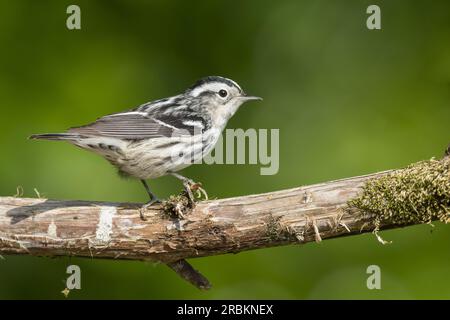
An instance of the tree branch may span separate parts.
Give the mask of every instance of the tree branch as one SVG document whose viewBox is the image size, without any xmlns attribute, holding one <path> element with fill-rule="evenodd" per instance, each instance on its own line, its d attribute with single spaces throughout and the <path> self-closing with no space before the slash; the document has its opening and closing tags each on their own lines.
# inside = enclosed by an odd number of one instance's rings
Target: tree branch
<svg viewBox="0 0 450 320">
<path fill-rule="evenodd" d="M 75 256 L 100 258 L 151 260 L 165 263 L 184 278 L 200 288 L 209 288 L 209 282 L 183 259 L 229 253 L 275 246 L 321 241 L 325 239 L 399 227 L 424 222 L 412 219 L 396 220 L 382 219 L 375 209 L 365 210 L 348 204 L 363 193 L 369 181 L 381 181 L 382 177 L 391 177 L 398 173 L 407 173 L 406 169 L 401 169 L 268 193 L 201 202 L 182 219 L 171 217 L 161 205 L 154 205 L 145 212 L 147 221 L 140 220 L 140 204 L 78 201 L 64 201 L 11 197 L 0 197 L 0 254 L 25 254 L 41 256 Z M 449 184 L 450 175 L 448 169 L 450 161 L 448 157 L 431 163 L 444 166 L 443 177 L 432 178 L 440 184 Z M 438 204 L 446 209 L 450 195 L 444 193 Z M 416 192 L 430 192 L 422 188 Z"/>
</svg>

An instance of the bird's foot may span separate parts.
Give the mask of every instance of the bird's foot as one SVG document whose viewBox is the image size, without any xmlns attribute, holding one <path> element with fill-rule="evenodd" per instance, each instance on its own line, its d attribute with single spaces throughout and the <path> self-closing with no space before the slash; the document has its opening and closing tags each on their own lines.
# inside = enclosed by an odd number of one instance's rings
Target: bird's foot
<svg viewBox="0 0 450 320">
<path fill-rule="evenodd" d="M 150 201 L 146 203 L 141 207 L 139 211 L 140 215 L 140 217 L 143 221 L 147 221 L 147 218 L 145 216 L 145 211 L 151 206 L 156 203 L 161 203 L 161 200 L 159 198 L 155 197 L 150 200 Z"/>
<path fill-rule="evenodd" d="M 190 186 L 191 190 L 195 192 L 198 199 L 200 199 L 203 197 L 204 200 L 208 200 L 208 195 L 205 189 L 203 188 L 201 183 L 199 181 L 198 183 L 194 183 L 191 185 Z"/>
<path fill-rule="evenodd" d="M 184 191 L 178 195 L 174 196 L 170 196 L 167 200 L 163 201 L 163 209 L 165 213 L 169 216 L 173 218 L 184 219 L 186 215 L 190 213 L 195 207 L 197 201 L 201 200 L 203 198 L 207 200 L 208 196 L 205 190 L 202 188 L 200 183 L 197 183 L 187 178 L 183 180 Z"/>
<path fill-rule="evenodd" d="M 202 184 L 198 182 L 196 182 L 190 179 L 187 179 L 183 181 L 183 185 L 192 206 L 193 207 L 195 206 L 195 202 L 202 199 L 203 196 L 204 200 L 208 200 L 208 196 L 205 190 L 205 189 L 202 188 Z"/>
<path fill-rule="evenodd" d="M 203 196 L 205 200 L 208 200 L 208 196 L 206 192 L 202 187 L 202 184 L 194 181 L 175 172 L 168 172 L 172 175 L 178 179 L 182 181 L 184 188 L 186 194 L 193 208 L 195 205 L 196 200 L 194 196 L 194 191 L 198 200 L 202 200 L 201 199 Z"/>
</svg>

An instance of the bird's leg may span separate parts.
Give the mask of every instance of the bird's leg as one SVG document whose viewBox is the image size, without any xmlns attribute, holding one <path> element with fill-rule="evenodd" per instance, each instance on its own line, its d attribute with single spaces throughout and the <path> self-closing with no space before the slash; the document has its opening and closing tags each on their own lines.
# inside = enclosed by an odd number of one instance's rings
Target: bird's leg
<svg viewBox="0 0 450 320">
<path fill-rule="evenodd" d="M 192 204 L 194 204 L 195 201 L 194 196 L 192 192 L 191 185 L 195 184 L 194 183 L 191 179 L 187 178 L 175 173 L 172 173 L 172 175 L 182 181 L 184 188 L 186 192 L 191 203 Z"/>
<path fill-rule="evenodd" d="M 140 210 L 140 216 L 142 220 L 146 220 L 146 219 L 143 212 L 146 209 L 150 206 L 155 203 L 161 202 L 157 196 L 151 191 L 146 181 L 142 179 L 139 181 L 141 181 L 144 187 L 150 198 L 150 200 L 146 203 L 143 205 L 142 209 L 144 209 L 144 210 Z"/>
<path fill-rule="evenodd" d="M 189 199 L 193 205 L 195 202 L 195 198 L 192 192 L 192 191 L 196 191 L 198 196 L 200 197 L 202 194 L 206 200 L 208 200 L 208 196 L 205 190 L 202 188 L 200 183 L 197 183 L 191 179 L 190 179 L 179 174 L 174 172 L 170 172 L 171 175 L 182 181 L 184 187 Z"/>
<path fill-rule="evenodd" d="M 145 180 L 141 180 L 142 183 L 144 187 L 150 198 L 150 200 L 146 205 L 150 203 L 160 202 L 160 201 L 156 195 L 151 191 L 146 181 Z"/>
</svg>

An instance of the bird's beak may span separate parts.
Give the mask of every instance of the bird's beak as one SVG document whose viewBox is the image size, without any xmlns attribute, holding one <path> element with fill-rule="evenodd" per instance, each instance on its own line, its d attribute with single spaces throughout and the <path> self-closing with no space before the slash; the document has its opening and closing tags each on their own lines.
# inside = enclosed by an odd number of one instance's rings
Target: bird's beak
<svg viewBox="0 0 450 320">
<path fill-rule="evenodd" d="M 250 96 L 246 94 L 244 94 L 240 96 L 240 99 L 244 101 L 260 100 L 264 100 L 260 97 L 254 96 Z"/>
</svg>

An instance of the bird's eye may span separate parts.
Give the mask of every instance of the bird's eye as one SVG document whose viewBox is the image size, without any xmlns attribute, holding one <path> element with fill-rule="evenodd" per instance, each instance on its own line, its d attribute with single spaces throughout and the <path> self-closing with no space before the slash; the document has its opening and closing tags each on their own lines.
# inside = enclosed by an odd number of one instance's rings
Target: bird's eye
<svg viewBox="0 0 450 320">
<path fill-rule="evenodd" d="M 223 98 L 227 96 L 228 92 L 226 90 L 222 89 L 218 92 L 220 96 L 221 97 Z"/>
</svg>

